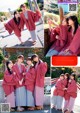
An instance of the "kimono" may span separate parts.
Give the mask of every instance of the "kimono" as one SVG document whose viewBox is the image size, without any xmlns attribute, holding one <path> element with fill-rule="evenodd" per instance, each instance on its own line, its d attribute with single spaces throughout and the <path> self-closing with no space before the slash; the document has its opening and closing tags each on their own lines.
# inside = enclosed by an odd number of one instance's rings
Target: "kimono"
<svg viewBox="0 0 80 113">
<path fill-rule="evenodd" d="M 66 25 L 64 26 L 65 25 L 60 25 L 57 31 L 58 32 L 53 34 L 55 35 L 52 35 L 53 39 L 54 40 L 57 35 L 59 36 L 59 39 L 55 40 L 50 49 L 46 55 L 47 56 L 51 56 L 59 54 L 59 53 L 62 49 L 62 47 L 63 49 L 67 41 L 67 34 L 68 30 Z M 60 33 L 59 31 L 60 28 Z M 51 40 L 52 40 L 52 39 L 51 38 Z M 58 33 L 58 34 L 57 34 L 57 33 Z"/>
<path fill-rule="evenodd" d="M 77 96 L 77 85 L 75 80 L 72 80 L 72 81 L 68 83 L 68 88 L 64 97 L 65 97 L 64 110 L 67 109 L 69 109 L 70 113 L 72 111 L 74 106 L 75 100 L 75 99 Z"/>
<path fill-rule="evenodd" d="M 24 30 L 24 21 L 23 21 L 21 17 L 20 19 L 20 24 L 18 25 L 16 24 L 13 18 L 9 21 L 9 22 L 5 24 L 5 28 L 8 32 L 10 35 L 14 30 L 14 33 L 18 38 L 21 37 L 21 32 L 23 28 Z"/>
<path fill-rule="evenodd" d="M 64 48 L 61 52 L 60 55 L 78 55 L 80 52 L 80 36 L 79 38 L 80 34 L 80 28 L 79 26 L 75 34 L 75 35 L 72 36 L 72 32 L 68 32 L 68 41 Z M 63 51 L 67 50 L 65 49 L 69 49 L 69 51 L 67 53 Z"/>
<path fill-rule="evenodd" d="M 26 25 L 27 29 L 29 30 L 32 40 L 35 41 L 37 37 L 36 32 L 36 27 L 35 22 L 38 22 L 41 17 L 41 15 L 39 11 L 37 10 L 36 12 L 30 11 L 32 10 L 27 10 L 24 14 L 22 11 L 21 16 L 21 17 Z"/>
<path fill-rule="evenodd" d="M 17 63 L 15 63 L 13 67 L 13 71 L 17 74 L 15 75 L 16 77 L 16 81 L 17 83 L 15 87 L 16 87 L 15 94 L 16 92 L 16 106 L 26 106 L 26 91 L 25 87 L 24 80 L 23 81 L 22 85 L 19 84 L 19 81 L 25 78 L 24 77 L 23 73 L 27 72 L 26 71 L 24 64 L 17 65 L 19 64 Z M 22 97 L 23 97 L 23 98 L 22 99 Z"/>
<path fill-rule="evenodd" d="M 10 107 L 15 107 L 15 93 L 14 95 L 16 82 L 15 80 L 15 76 L 12 72 L 12 74 L 10 74 L 7 69 L 4 74 L 4 77 L 2 86 L 4 91 L 6 95 L 7 104 L 8 102 L 10 105 Z"/>
<path fill-rule="evenodd" d="M 25 83 L 26 90 L 27 96 L 27 106 L 32 107 L 33 106 L 34 107 L 35 106 L 34 95 L 35 81 L 35 72 L 34 67 L 30 66 L 31 67 L 27 67 L 26 70 Z"/>
<path fill-rule="evenodd" d="M 56 84 L 55 87 L 53 94 L 53 107 L 54 105 L 56 109 L 62 109 L 62 105 L 64 94 L 64 90 L 63 90 L 65 87 L 64 80 L 61 80 L 59 79 Z"/>
<path fill-rule="evenodd" d="M 41 61 L 40 59 L 39 62 L 36 64 L 35 69 L 35 77 L 36 75 L 35 79 L 36 77 L 35 82 L 35 93 L 34 91 L 35 97 L 35 105 L 38 106 L 43 106 L 44 98 L 44 81 L 45 75 L 47 71 L 47 64 L 46 63 Z"/>
</svg>

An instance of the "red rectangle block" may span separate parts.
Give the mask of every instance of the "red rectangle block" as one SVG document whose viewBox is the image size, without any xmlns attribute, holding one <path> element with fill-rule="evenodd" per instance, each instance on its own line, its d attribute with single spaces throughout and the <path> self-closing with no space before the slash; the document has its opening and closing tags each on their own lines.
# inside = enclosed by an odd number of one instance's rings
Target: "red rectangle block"
<svg viewBox="0 0 80 113">
<path fill-rule="evenodd" d="M 53 66 L 76 66 L 78 62 L 78 60 L 77 56 L 52 56 L 52 62 L 51 62 Z"/>
</svg>

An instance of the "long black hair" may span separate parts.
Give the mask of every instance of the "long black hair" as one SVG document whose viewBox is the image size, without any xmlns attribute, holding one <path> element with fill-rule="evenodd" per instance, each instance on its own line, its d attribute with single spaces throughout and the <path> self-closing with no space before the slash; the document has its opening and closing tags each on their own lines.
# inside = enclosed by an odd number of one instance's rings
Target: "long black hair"
<svg viewBox="0 0 80 113">
<path fill-rule="evenodd" d="M 73 34 L 75 34 L 78 28 L 78 24 L 79 26 L 78 20 L 76 16 L 70 16 L 68 19 L 69 22 L 70 18 L 74 23 L 74 25 L 75 29 Z M 68 30 L 70 32 L 72 28 L 71 25 Z"/>
<path fill-rule="evenodd" d="M 16 19 L 15 14 L 19 13 L 17 12 L 19 11 L 14 11 L 14 18 L 13 18 L 15 23 L 18 25 L 20 24 L 20 17 L 17 18 L 19 19 Z"/>
<path fill-rule="evenodd" d="M 66 87 L 67 89 L 68 85 L 70 77 L 69 73 L 65 73 L 65 75 L 67 78 L 67 83 Z"/>
<path fill-rule="evenodd" d="M 7 61 L 6 64 L 7 69 L 10 74 L 14 73 L 12 71 L 8 66 L 8 65 L 13 61 Z"/>
<path fill-rule="evenodd" d="M 77 81 L 76 75 L 77 74 L 73 73 L 69 76 L 73 76 L 75 81 Z"/>
</svg>

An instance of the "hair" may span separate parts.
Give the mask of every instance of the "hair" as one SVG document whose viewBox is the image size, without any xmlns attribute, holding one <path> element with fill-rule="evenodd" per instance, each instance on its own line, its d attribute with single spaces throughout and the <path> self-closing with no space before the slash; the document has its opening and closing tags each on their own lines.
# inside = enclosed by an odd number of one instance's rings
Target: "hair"
<svg viewBox="0 0 80 113">
<path fill-rule="evenodd" d="M 78 28 L 78 23 L 79 25 L 78 20 L 76 16 L 71 16 L 67 19 L 69 20 L 70 18 L 74 23 L 75 31 L 74 29 L 74 34 L 75 34 Z M 71 25 L 68 30 L 70 32 L 72 28 Z"/>
<path fill-rule="evenodd" d="M 76 81 L 76 75 L 77 74 L 73 73 L 70 75 L 73 76 L 75 81 Z"/>
<path fill-rule="evenodd" d="M 18 11 L 14 11 L 14 18 L 13 18 L 15 23 L 18 25 L 20 24 L 20 17 L 18 17 L 18 20 L 16 19 L 15 14 L 17 14 Z"/>
<path fill-rule="evenodd" d="M 19 55 L 17 58 L 17 59 L 21 59 L 21 57 L 24 61 L 24 56 L 23 55 Z"/>
<path fill-rule="evenodd" d="M 21 4 L 20 6 L 20 10 L 23 6 L 24 7 L 25 4 Z"/>
<path fill-rule="evenodd" d="M 35 55 L 32 55 L 31 60 L 32 58 L 32 62 L 34 58 L 39 57 L 37 54 L 33 54 Z"/>
<path fill-rule="evenodd" d="M 7 61 L 6 64 L 7 69 L 10 74 L 12 74 L 13 73 L 9 67 L 7 66 L 13 61 Z"/>
<path fill-rule="evenodd" d="M 69 73 L 65 73 L 65 76 L 67 76 L 67 82 L 66 89 L 68 86 L 68 84 L 70 76 Z"/>
<path fill-rule="evenodd" d="M 29 57 L 25 60 L 29 60 L 32 61 L 31 57 Z"/>
<path fill-rule="evenodd" d="M 64 74 L 62 74 L 61 73 L 60 78 L 61 76 L 64 77 Z"/>
</svg>

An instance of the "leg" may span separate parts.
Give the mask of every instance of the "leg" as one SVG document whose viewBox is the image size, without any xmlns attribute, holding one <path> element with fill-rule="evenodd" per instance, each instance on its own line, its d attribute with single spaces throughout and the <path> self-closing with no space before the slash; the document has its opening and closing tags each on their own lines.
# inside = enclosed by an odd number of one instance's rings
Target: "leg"
<svg viewBox="0 0 80 113">
<path fill-rule="evenodd" d="M 31 37 L 33 41 L 33 43 L 36 42 L 37 38 L 36 30 L 32 30 L 34 31 L 30 31 Z"/>
<path fill-rule="evenodd" d="M 58 55 L 59 52 L 53 49 L 50 49 L 46 55 L 46 57 L 49 57 L 54 55 Z"/>
<path fill-rule="evenodd" d="M 68 106 L 69 100 L 65 100 L 64 103 L 63 111 L 64 109 L 64 111 L 67 110 Z"/>
<path fill-rule="evenodd" d="M 56 107 L 57 103 L 57 96 L 54 96 L 54 94 L 51 100 L 52 106 L 52 108 L 56 108 L 57 106 Z"/>
<path fill-rule="evenodd" d="M 70 97 L 69 103 L 68 106 L 69 112 L 73 111 L 74 104 L 75 102 L 75 98 Z"/>
<path fill-rule="evenodd" d="M 61 110 L 62 108 L 63 97 L 59 96 L 57 98 L 57 109 Z"/>
</svg>

